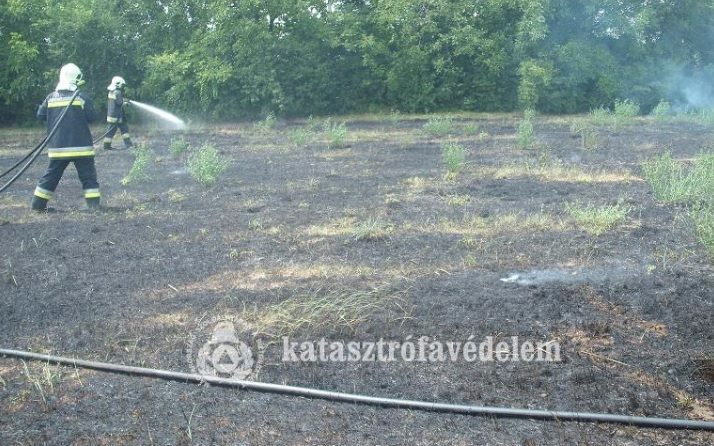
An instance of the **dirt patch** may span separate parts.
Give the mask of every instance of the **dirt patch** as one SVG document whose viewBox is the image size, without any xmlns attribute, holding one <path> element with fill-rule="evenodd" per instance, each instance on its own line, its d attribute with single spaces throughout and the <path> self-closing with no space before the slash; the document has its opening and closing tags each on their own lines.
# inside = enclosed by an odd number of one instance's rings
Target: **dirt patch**
<svg viewBox="0 0 714 446">
<path fill-rule="evenodd" d="M 135 141 L 156 151 L 145 181 L 121 185 L 135 158 L 129 151 L 101 152 L 96 159 L 107 213 L 87 213 L 73 168 L 68 169 L 51 203 L 57 213 L 42 215 L 29 212 L 30 196 L 47 160 L 38 161 L 0 200 L 0 347 L 181 372 L 208 370 L 231 377 L 239 367 L 253 380 L 375 396 L 460 404 L 707 420 L 714 421 L 712 370 L 712 264 L 678 209 L 657 204 L 641 175 L 641 162 L 668 149 L 678 158 L 690 158 L 711 145 L 711 131 L 696 124 L 641 121 L 617 132 L 599 128 L 597 149 L 585 150 L 564 119 L 542 119 L 535 124 L 536 141 L 526 150 L 518 147 L 512 116 L 477 117 L 456 120 L 451 135 L 436 137 L 423 132 L 424 121 L 347 121 L 347 139 L 337 147 L 315 130 L 304 145 L 295 144 L 297 131 L 308 128 L 308 122 L 283 123 L 267 133 L 246 125 L 196 128 L 180 134 L 194 149 L 210 142 L 232 163 L 212 188 L 199 185 L 169 149 L 177 134 L 135 126 Z M 0 357 L 0 439 L 7 444 L 529 444 L 710 444 L 712 433 L 571 422 L 555 422 L 406 411 L 120 375 Z M 601 206 L 625 203 L 630 209 L 625 221 L 596 236 L 571 218 L 564 205 L 577 202 Z M 0 167 L 4 171 L 42 138 L 40 131 L 4 131 L 0 141 Z M 461 144 L 469 153 L 459 173 L 447 173 L 440 150 L 444 143 Z M 558 345 L 557 361 L 515 355 L 514 339 L 532 353 Z M 452 356 L 436 347 L 484 345 L 485 357 Z M 383 357 L 366 358 L 365 346 L 381 342 Z"/>
</svg>

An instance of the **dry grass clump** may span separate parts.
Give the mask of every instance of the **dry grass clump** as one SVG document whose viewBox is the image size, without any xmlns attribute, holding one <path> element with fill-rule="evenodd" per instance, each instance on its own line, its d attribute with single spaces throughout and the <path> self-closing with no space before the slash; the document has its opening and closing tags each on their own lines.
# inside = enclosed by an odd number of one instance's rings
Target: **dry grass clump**
<svg viewBox="0 0 714 446">
<path fill-rule="evenodd" d="M 254 309 L 246 309 L 240 317 L 253 324 L 257 334 L 275 338 L 293 335 L 298 332 L 336 331 L 340 332 L 344 330 L 355 332 L 359 325 L 375 317 L 387 315 L 388 320 L 397 314 L 404 317 L 405 292 L 386 292 L 378 289 L 365 291 L 365 290 L 342 289 L 334 290 L 320 288 L 290 298 L 269 307 Z"/>
</svg>

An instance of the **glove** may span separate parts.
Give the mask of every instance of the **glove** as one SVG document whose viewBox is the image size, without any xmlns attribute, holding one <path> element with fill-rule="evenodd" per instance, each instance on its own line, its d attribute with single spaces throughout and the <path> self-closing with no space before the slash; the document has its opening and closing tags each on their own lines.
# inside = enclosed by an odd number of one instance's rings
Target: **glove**
<svg viewBox="0 0 714 446">
<path fill-rule="evenodd" d="M 127 99 L 126 99 L 123 101 L 125 106 L 127 106 L 131 105 L 132 101 Z"/>
</svg>

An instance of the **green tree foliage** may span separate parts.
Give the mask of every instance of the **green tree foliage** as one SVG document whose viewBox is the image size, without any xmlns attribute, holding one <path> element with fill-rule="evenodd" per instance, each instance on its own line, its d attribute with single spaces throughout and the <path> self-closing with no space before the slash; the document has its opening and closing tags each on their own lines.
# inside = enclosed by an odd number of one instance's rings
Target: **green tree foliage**
<svg viewBox="0 0 714 446">
<path fill-rule="evenodd" d="M 36 68 L 40 62 L 40 54 L 39 39 L 34 36 L 32 21 L 33 13 L 32 9 L 41 10 L 37 5 L 28 5 L 25 9 L 19 1 L 5 0 L 0 3 L 0 58 L 3 62 L 0 66 L 0 118 L 0 122 L 11 122 L 23 119 L 30 109 L 25 104 L 35 100 L 30 87 L 40 83 L 41 71 Z"/>
<path fill-rule="evenodd" d="M 505 111 L 532 109 L 547 113 L 587 112 L 598 107 L 613 107 L 617 100 L 631 100 L 640 104 L 644 113 L 666 99 L 674 108 L 711 106 L 714 96 L 711 80 L 714 73 L 713 31 L 714 0 L 651 1 L 629 0 L 325 0 L 318 2 L 303 0 L 135 0 L 131 2 L 103 0 L 0 0 L 0 123 L 31 121 L 37 105 L 55 84 L 58 68 L 71 61 L 83 68 L 87 84 L 83 87 L 102 107 L 108 82 L 117 73 L 128 79 L 129 97 L 163 106 L 183 116 L 217 120 L 258 119 L 271 113 L 284 116 L 335 115 L 341 113 L 395 109 L 407 112 L 450 110 Z"/>
</svg>

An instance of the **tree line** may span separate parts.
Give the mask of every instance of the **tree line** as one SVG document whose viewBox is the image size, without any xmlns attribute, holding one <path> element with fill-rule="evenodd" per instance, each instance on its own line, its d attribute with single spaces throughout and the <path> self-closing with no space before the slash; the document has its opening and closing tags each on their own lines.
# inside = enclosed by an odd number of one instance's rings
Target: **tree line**
<svg viewBox="0 0 714 446">
<path fill-rule="evenodd" d="M 83 88 L 101 105 L 110 79 L 117 74 L 128 80 L 128 97 L 158 105 L 182 116 L 216 120 L 250 119 L 272 114 L 286 117 L 384 111 L 415 112 L 537 110 L 544 113 L 584 113 L 598 107 L 610 107 L 617 100 L 635 100 L 644 112 L 664 100 L 681 107 L 709 107 L 712 94 L 714 0 L 202 0 L 0 0 L 0 123 L 21 123 L 33 118 L 36 107 L 56 83 L 59 67 L 71 61 L 82 68 L 87 83 Z"/>
</svg>

